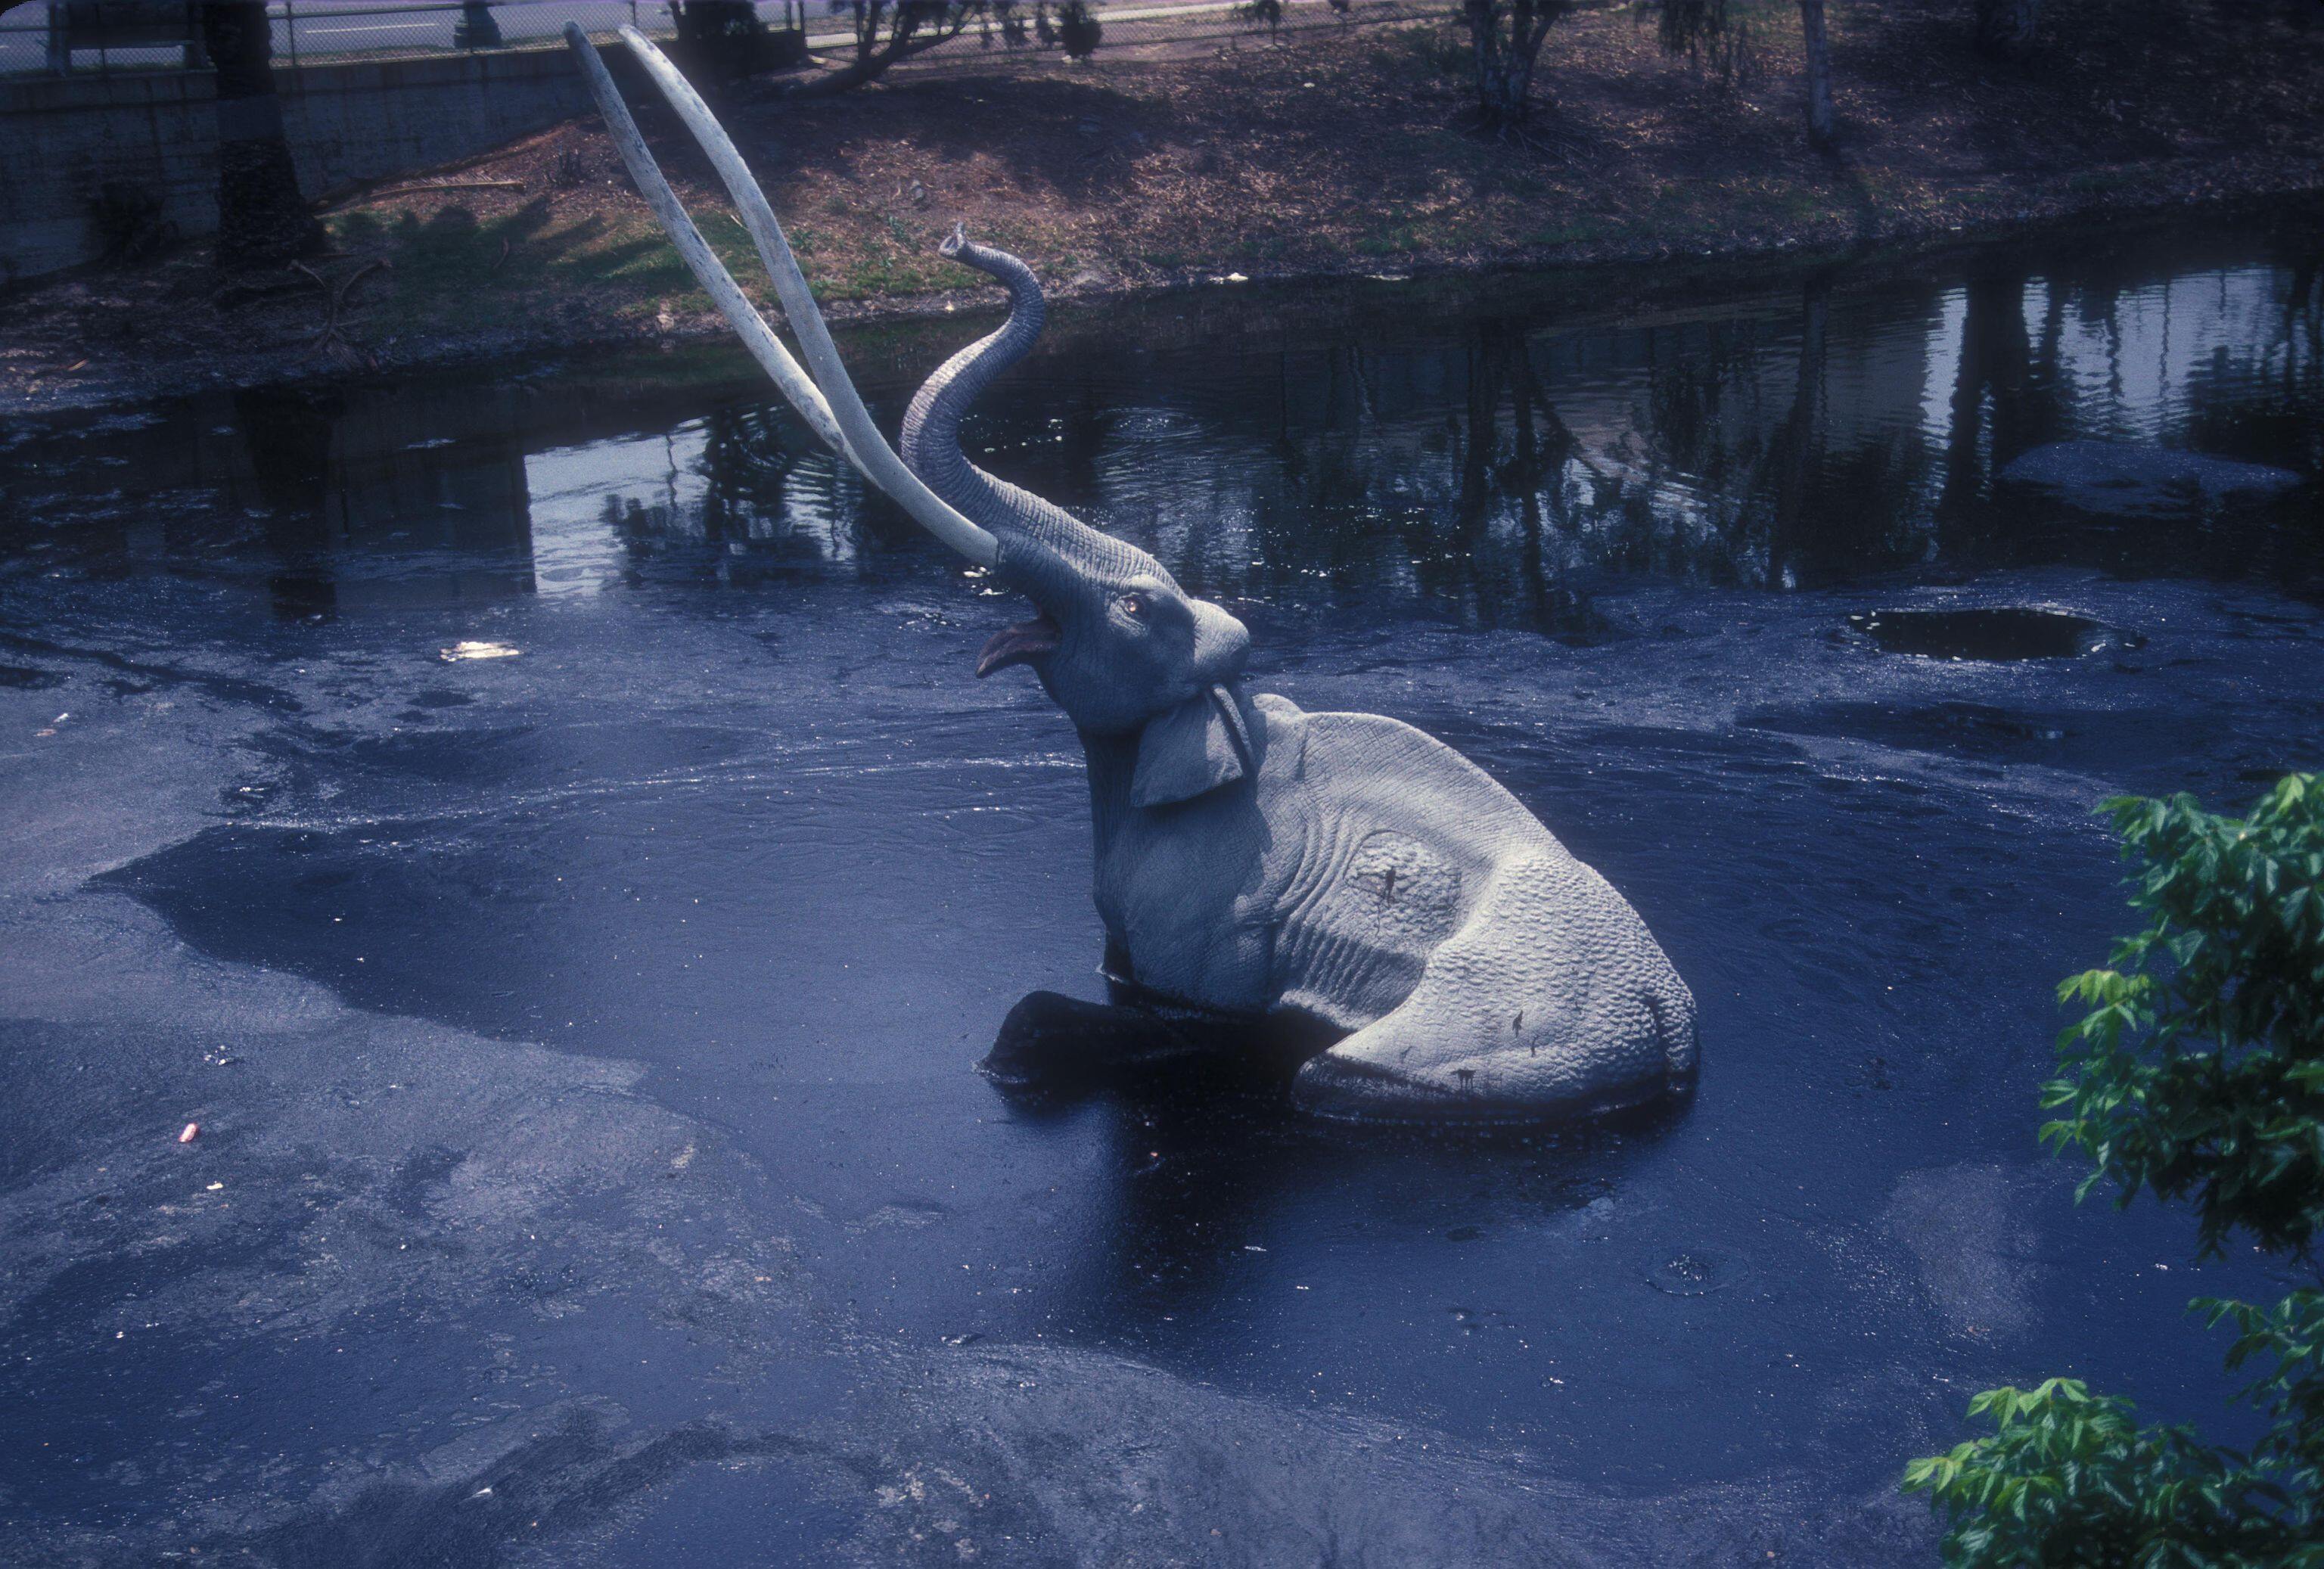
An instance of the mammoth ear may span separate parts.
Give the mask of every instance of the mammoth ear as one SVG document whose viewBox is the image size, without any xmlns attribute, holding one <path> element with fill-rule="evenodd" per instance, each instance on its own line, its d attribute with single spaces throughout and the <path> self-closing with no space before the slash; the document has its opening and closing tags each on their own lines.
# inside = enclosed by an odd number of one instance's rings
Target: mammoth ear
<svg viewBox="0 0 2324 1569">
<path fill-rule="evenodd" d="M 1148 808 L 1185 801 L 1245 777 L 1250 760 L 1250 742 L 1234 697 L 1224 686 L 1213 686 L 1148 723 L 1140 737 L 1131 788 L 1132 805 Z"/>
</svg>

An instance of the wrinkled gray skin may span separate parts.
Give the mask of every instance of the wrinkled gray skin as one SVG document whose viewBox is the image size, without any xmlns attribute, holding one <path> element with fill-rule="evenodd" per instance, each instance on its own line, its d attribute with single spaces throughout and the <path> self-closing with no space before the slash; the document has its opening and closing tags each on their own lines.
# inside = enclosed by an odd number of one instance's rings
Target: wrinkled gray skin
<svg viewBox="0 0 2324 1569">
<path fill-rule="evenodd" d="M 1107 930 L 1109 963 L 1141 987 L 1204 1008 L 1240 1014 L 1305 1016 L 1347 1034 L 1297 1072 L 1296 1102 L 1317 1115 L 1368 1120 L 1504 1121 L 1646 1103 L 1689 1081 L 1696 1060 L 1696 1011 L 1690 992 L 1634 910 L 1605 880 L 1575 858 L 1509 793 L 1451 748 L 1399 721 L 1367 714 L 1304 712 L 1284 698 L 1244 690 L 1247 629 L 1220 607 L 1188 596 L 1157 559 L 968 463 L 958 444 L 959 421 L 982 389 L 1032 346 L 1045 315 L 1038 281 L 1018 259 L 954 236 L 942 250 L 1008 287 L 1012 309 L 1004 326 L 942 365 L 915 397 L 902 428 L 901 457 L 931 490 L 1000 540 L 997 572 L 1043 614 L 991 639 L 977 674 L 1025 663 L 1075 725 L 1087 754 L 1095 839 L 1095 900 Z"/>
</svg>

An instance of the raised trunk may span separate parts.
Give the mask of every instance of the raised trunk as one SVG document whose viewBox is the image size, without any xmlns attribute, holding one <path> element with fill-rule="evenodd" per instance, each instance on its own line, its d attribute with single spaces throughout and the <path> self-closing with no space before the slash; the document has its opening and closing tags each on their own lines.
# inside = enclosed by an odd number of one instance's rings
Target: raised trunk
<svg viewBox="0 0 2324 1569">
<path fill-rule="evenodd" d="M 969 462 L 958 444 L 959 425 L 970 407 L 1001 373 L 1025 357 L 1045 324 L 1046 304 L 1035 276 L 1018 258 L 975 245 L 957 236 L 945 245 L 944 254 L 991 275 L 1009 289 L 1010 310 L 1001 327 L 954 355 L 931 375 L 912 400 L 903 423 L 899 449 L 906 463 L 937 494 L 959 506 L 964 496 L 989 503 L 994 481 Z"/>
<path fill-rule="evenodd" d="M 271 31 L 264 3 L 205 4 L 201 8 L 205 44 L 215 67 L 219 169 L 217 260 L 230 267 L 279 264 L 318 246 L 323 234 L 299 189 L 271 67 Z"/>
<path fill-rule="evenodd" d="M 900 457 L 934 494 L 1001 540 L 1005 556 L 1012 543 L 1032 542 L 1094 570 L 1125 570 L 1142 553 L 1084 523 L 1045 499 L 991 475 L 969 461 L 958 444 L 959 427 L 969 408 L 998 375 L 1024 357 L 1037 339 L 1046 318 L 1045 300 L 1032 271 L 1015 256 L 975 245 L 956 235 L 941 247 L 944 254 L 991 275 L 1010 290 L 1010 313 L 1001 328 L 952 356 L 925 382 L 907 411 L 899 441 Z"/>
<path fill-rule="evenodd" d="M 1818 151 L 1831 152 L 1835 143 L 1834 113 L 1831 97 L 1830 53 L 1825 21 L 1824 0 L 1800 0 L 1806 70 L 1807 102 L 1806 106 L 1808 142 Z"/>
<path fill-rule="evenodd" d="M 1992 60 L 2015 60 L 2023 58 L 2033 48 L 2041 8 L 2041 0 L 1975 0 L 1975 23 L 1974 46 L 1978 53 Z"/>
</svg>

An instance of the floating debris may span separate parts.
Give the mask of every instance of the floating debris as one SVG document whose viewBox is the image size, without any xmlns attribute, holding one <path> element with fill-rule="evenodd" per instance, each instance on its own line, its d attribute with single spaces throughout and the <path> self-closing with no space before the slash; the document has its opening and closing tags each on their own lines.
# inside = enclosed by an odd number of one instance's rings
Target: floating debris
<svg viewBox="0 0 2324 1569">
<path fill-rule="evenodd" d="M 188 1144 L 196 1140 L 201 1132 L 200 1125 L 194 1121 L 189 1121 L 176 1139 L 180 1144 Z"/>
<path fill-rule="evenodd" d="M 457 662 L 462 660 L 503 659 L 519 656 L 521 651 L 512 646 L 494 641 L 464 641 L 440 651 L 440 658 L 447 662 Z"/>
</svg>

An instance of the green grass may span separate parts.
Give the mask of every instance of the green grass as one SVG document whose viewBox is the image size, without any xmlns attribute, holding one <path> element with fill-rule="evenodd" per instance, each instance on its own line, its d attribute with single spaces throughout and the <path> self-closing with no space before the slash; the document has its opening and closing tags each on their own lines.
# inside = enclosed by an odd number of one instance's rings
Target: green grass
<svg viewBox="0 0 2324 1569">
<path fill-rule="evenodd" d="M 363 210 L 334 216 L 327 223 L 337 246 L 353 254 L 383 255 L 393 264 L 394 289 L 372 315 L 392 330 L 484 330 L 538 324 L 542 311 L 582 299 L 614 320 L 647 320 L 665 303 L 686 313 L 707 312 L 712 305 L 653 220 L 643 214 L 559 220 L 547 202 L 535 202 L 512 214 L 480 218 L 466 207 L 448 207 L 425 218 L 409 211 L 391 217 Z M 827 231 L 797 225 L 790 238 L 817 296 L 826 300 L 861 300 L 957 287 L 966 281 L 958 269 L 936 257 L 930 245 L 893 218 L 853 255 Z M 705 239 L 750 295 L 764 303 L 770 298 L 754 249 L 733 216 L 721 212 L 703 219 Z"/>
<path fill-rule="evenodd" d="M 649 217 L 590 217 L 560 224 L 542 202 L 510 214 L 480 220 L 466 208 L 447 208 L 426 220 L 409 211 L 389 219 L 364 211 L 334 217 L 327 225 L 340 247 L 356 254 L 383 254 L 392 263 L 396 288 L 381 313 L 400 326 L 487 328 L 515 324 L 536 316 L 541 298 L 611 286 L 624 299 L 626 314 L 641 314 L 663 300 L 682 300 L 697 308 L 707 307 L 678 254 Z M 754 264 L 746 239 L 713 225 L 706 238 L 728 266 L 744 276 Z"/>
<path fill-rule="evenodd" d="M 1355 241 L 1355 249 L 1365 256 L 1378 257 L 1405 254 L 1420 248 L 1419 226 L 1409 220 L 1391 222 Z"/>
<path fill-rule="evenodd" d="M 1524 236 L 1526 244 L 1546 248 L 1584 244 L 1602 239 L 1612 232 L 1611 226 L 1603 218 L 1592 216 L 1574 216 L 1540 226 Z"/>
</svg>

